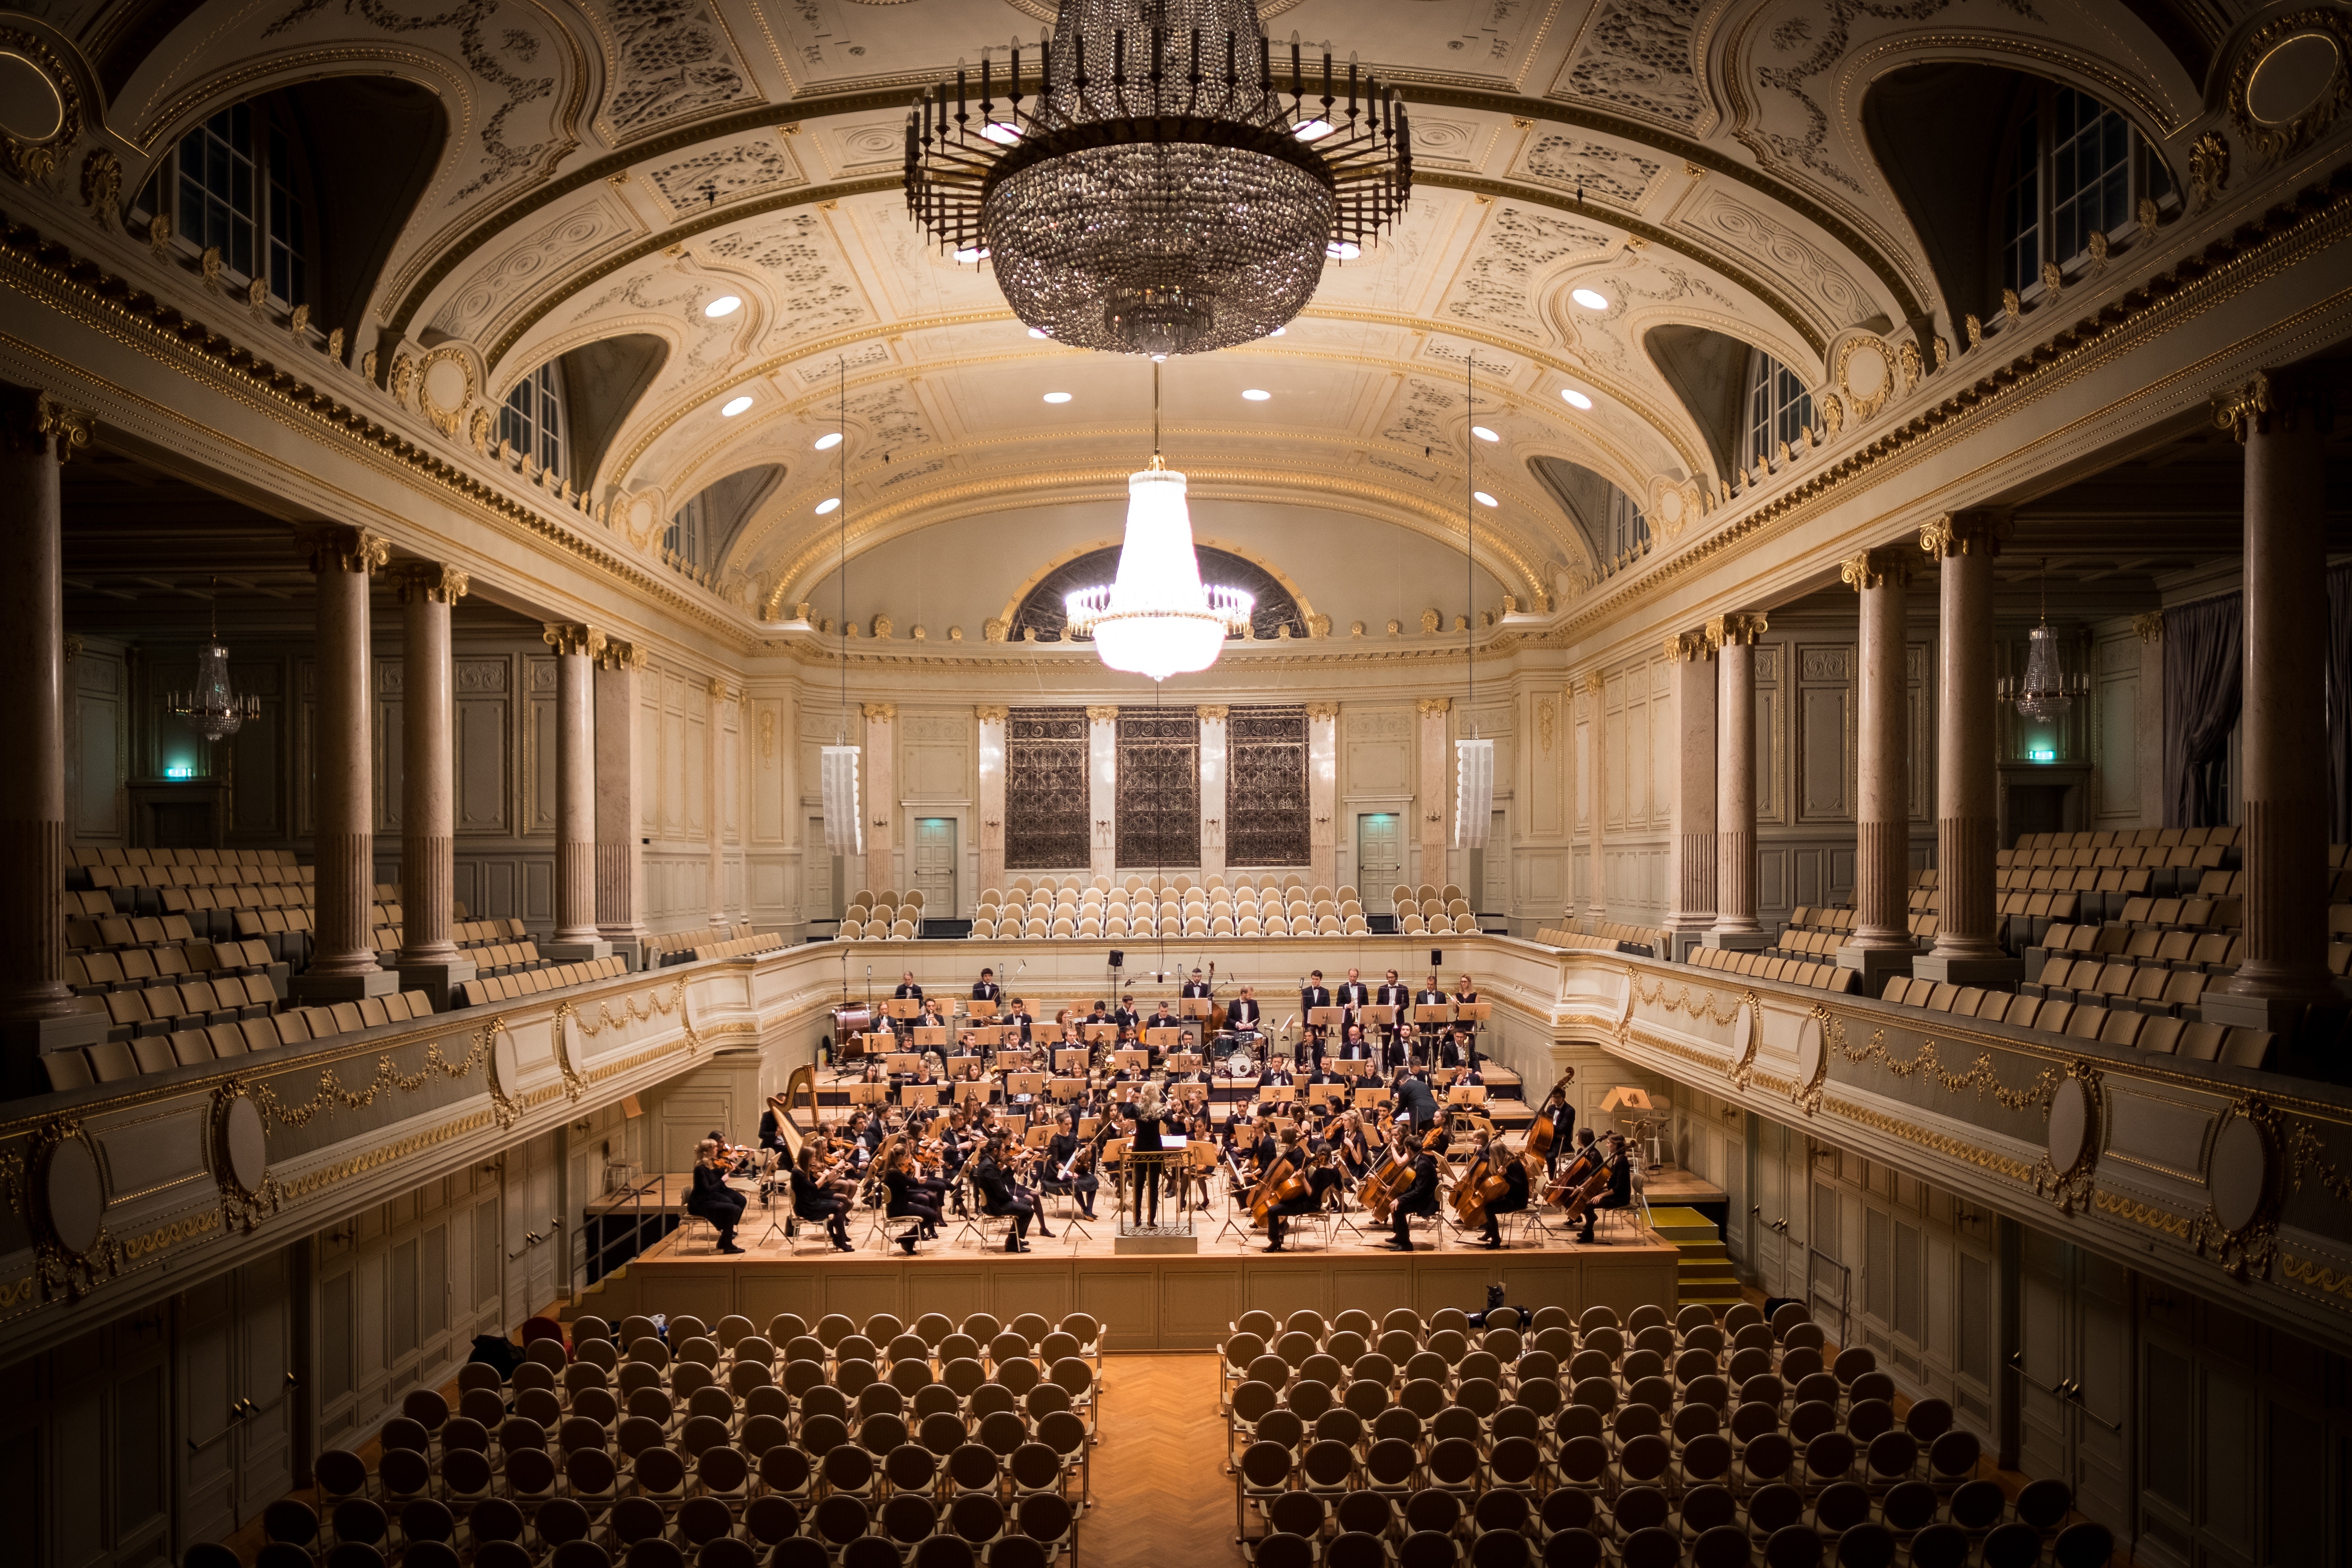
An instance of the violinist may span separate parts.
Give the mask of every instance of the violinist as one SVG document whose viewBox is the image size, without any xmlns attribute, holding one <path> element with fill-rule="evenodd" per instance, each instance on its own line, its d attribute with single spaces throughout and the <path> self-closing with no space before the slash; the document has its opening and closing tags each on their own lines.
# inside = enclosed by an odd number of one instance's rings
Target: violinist
<svg viewBox="0 0 2352 1568">
<path fill-rule="evenodd" d="M 813 1143 L 803 1149 L 802 1159 L 792 1173 L 793 1211 L 798 1218 L 824 1224 L 835 1250 L 847 1252 L 855 1250 L 846 1235 L 847 1199 L 830 1191 L 828 1179 L 820 1171 L 817 1148 Z"/>
<path fill-rule="evenodd" d="M 915 1168 L 911 1152 L 904 1142 L 894 1147 L 884 1181 L 888 1193 L 886 1217 L 919 1217 L 924 1222 L 919 1229 L 922 1239 L 936 1239 L 942 1216 L 935 1197 L 929 1194 Z M 908 1232 L 900 1237 L 900 1245 L 908 1257 L 916 1253 L 917 1233 Z"/>
<path fill-rule="evenodd" d="M 1483 1152 L 1507 1184 L 1505 1193 L 1485 1200 L 1485 1229 L 1487 1248 L 1499 1250 L 1503 1245 L 1497 1216 L 1502 1214 L 1525 1211 L 1529 1205 L 1529 1178 L 1525 1163 L 1504 1149 L 1497 1139 L 1482 1138 Z"/>
<path fill-rule="evenodd" d="M 718 1234 L 718 1252 L 735 1256 L 745 1250 L 735 1244 L 735 1231 L 746 1205 L 745 1198 L 727 1185 L 725 1152 L 716 1141 L 705 1139 L 698 1145 L 698 1160 L 692 1174 L 692 1188 L 685 1205 L 688 1211 L 712 1223 Z"/>
<path fill-rule="evenodd" d="M 1451 1139 L 1442 1130 L 1431 1135 L 1429 1141 L 1412 1159 L 1413 1178 L 1411 1184 L 1396 1203 L 1392 1214 L 1392 1234 L 1388 1245 L 1392 1250 L 1408 1251 L 1416 1249 L 1411 1238 L 1409 1218 L 1414 1215 L 1428 1215 L 1435 1214 L 1439 1199 L 1439 1175 Z"/>
<path fill-rule="evenodd" d="M 1352 1182 L 1360 1182 L 1369 1172 L 1372 1162 L 1359 1114 L 1350 1110 L 1341 1116 L 1331 1142 L 1334 1153 L 1347 1179 Z"/>
<path fill-rule="evenodd" d="M 1076 1136 L 1075 1113 L 1066 1110 L 1057 1114 L 1055 1134 L 1048 1141 L 1045 1150 L 1046 1172 L 1040 1184 L 1045 1194 L 1075 1195 L 1082 1219 L 1095 1219 L 1093 1205 L 1100 1182 L 1095 1169 L 1096 1140 L 1081 1140 Z"/>
<path fill-rule="evenodd" d="M 1010 1217 L 1014 1222 L 1006 1237 L 1005 1252 L 1012 1253 L 1030 1251 L 1026 1238 L 1032 1221 L 1039 1218 L 1035 1200 L 1024 1194 L 1013 1180 L 1006 1147 L 1006 1134 L 1001 1130 L 993 1133 L 975 1159 L 973 1179 L 984 1213 L 993 1217 Z M 1038 1228 L 1041 1237 L 1051 1237 L 1040 1222 Z"/>
</svg>

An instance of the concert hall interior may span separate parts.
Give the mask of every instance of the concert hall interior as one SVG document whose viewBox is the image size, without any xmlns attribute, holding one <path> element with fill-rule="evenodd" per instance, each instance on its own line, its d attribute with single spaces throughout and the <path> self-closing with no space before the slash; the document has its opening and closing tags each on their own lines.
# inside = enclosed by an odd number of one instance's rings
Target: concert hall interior
<svg viewBox="0 0 2352 1568">
<path fill-rule="evenodd" d="M 28 1568 L 1037 1568 L 1066 1558 L 1379 1568 L 2246 1568 L 2352 1561 L 2352 6 L 2326 0 L 37 0 L 0 12 L 0 738 L 26 748 L 0 778 L 1 1507 Z"/>
</svg>

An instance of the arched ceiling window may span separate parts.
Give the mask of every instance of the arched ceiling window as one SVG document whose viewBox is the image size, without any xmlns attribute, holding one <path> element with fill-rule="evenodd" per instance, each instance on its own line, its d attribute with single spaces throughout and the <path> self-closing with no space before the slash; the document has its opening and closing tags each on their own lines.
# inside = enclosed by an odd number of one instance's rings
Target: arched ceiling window
<svg viewBox="0 0 2352 1568">
<path fill-rule="evenodd" d="M 1087 552 L 1056 567 L 1029 591 L 1015 612 L 1007 637 L 1022 641 L 1032 627 L 1041 642 L 1065 639 L 1066 595 L 1074 591 L 1105 585 L 1117 576 L 1120 549 L 1115 546 Z M 1235 553 L 1206 546 L 1195 546 L 1202 582 L 1252 593 L 1255 602 L 1251 623 L 1253 637 L 1261 639 L 1276 638 L 1286 626 L 1294 638 L 1307 636 L 1304 615 L 1289 591 L 1266 569 Z"/>
<path fill-rule="evenodd" d="M 1748 350 L 1745 416 L 1742 431 L 1741 468 L 1751 473 L 1758 459 L 1777 463 L 1781 445 L 1799 446 L 1803 432 L 1816 424 L 1809 394 L 1795 374 L 1762 350 Z"/>
<path fill-rule="evenodd" d="M 669 563 L 682 572 L 705 579 L 718 568 L 741 528 L 782 479 L 786 471 L 782 464 L 765 464 L 718 479 L 691 498 L 674 514 L 663 542 Z"/>
<path fill-rule="evenodd" d="M 1648 552 L 1652 536 L 1644 513 L 1631 497 L 1601 475 L 1584 466 L 1559 458 L 1540 456 L 1529 459 L 1528 468 L 1566 513 L 1587 543 L 1603 578 L 1610 575 Z"/>
</svg>

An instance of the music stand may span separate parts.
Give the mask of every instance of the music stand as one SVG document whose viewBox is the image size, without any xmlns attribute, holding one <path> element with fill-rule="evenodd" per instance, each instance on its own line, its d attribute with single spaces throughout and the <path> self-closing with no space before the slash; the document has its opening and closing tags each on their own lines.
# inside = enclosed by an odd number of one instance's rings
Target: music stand
<svg viewBox="0 0 2352 1568">
<path fill-rule="evenodd" d="M 887 1055 L 900 1049 L 897 1035 L 889 1032 L 869 1033 L 861 1037 L 861 1056 L 877 1055 Z"/>
<path fill-rule="evenodd" d="M 915 1027 L 911 1032 L 912 1044 L 919 1050 L 936 1048 L 943 1053 L 948 1045 L 950 1031 L 946 1026 L 927 1026 Z"/>
<path fill-rule="evenodd" d="M 1084 1075 L 1087 1068 L 1089 1052 L 1084 1047 L 1055 1048 L 1052 1054 L 1053 1064 L 1057 1073 Z"/>
<path fill-rule="evenodd" d="M 877 1106 L 887 1102 L 891 1086 L 887 1083 L 854 1082 L 846 1086 L 847 1103 L 853 1106 Z"/>
<path fill-rule="evenodd" d="M 1087 1088 L 1087 1080 L 1082 1077 L 1056 1077 L 1050 1080 L 1049 1092 L 1056 1102 L 1066 1102 L 1082 1098 Z"/>
<path fill-rule="evenodd" d="M 1010 1074 L 1007 1082 L 1008 1096 L 1015 1100 L 1025 1094 L 1034 1102 L 1043 1094 L 1047 1079 L 1043 1073 L 1016 1071 Z"/>
<path fill-rule="evenodd" d="M 966 1016 L 971 1019 L 992 1018 L 997 1016 L 999 1005 L 995 1001 L 976 999 L 968 1001 L 965 1006 Z"/>
<path fill-rule="evenodd" d="M 907 1052 L 891 1052 L 885 1055 L 886 1070 L 895 1077 L 913 1073 L 920 1064 L 919 1053 Z"/>
<path fill-rule="evenodd" d="M 963 1031 L 959 1044 L 969 1044 L 992 1050 L 1002 1044 L 1007 1028 L 1000 1024 L 970 1028 Z"/>
<path fill-rule="evenodd" d="M 1443 1025 L 1454 1021 L 1456 1005 L 1448 1002 L 1437 1004 L 1417 1004 L 1412 1009 L 1414 1023 L 1424 1025 Z"/>
<path fill-rule="evenodd" d="M 1165 1052 L 1176 1048 L 1184 1032 L 1180 1026 L 1162 1026 L 1146 1029 L 1145 1039 L 1147 1047 Z"/>
<path fill-rule="evenodd" d="M 1128 1048 L 1111 1051 L 1107 1058 L 1108 1069 L 1115 1072 L 1123 1067 L 1139 1073 L 1148 1072 L 1150 1065 L 1148 1050 Z"/>
<path fill-rule="evenodd" d="M 1029 1052 L 1011 1049 L 999 1049 L 993 1055 L 992 1067 L 994 1071 L 1007 1073 L 1021 1071 L 1029 1067 Z"/>
<path fill-rule="evenodd" d="M 1103 1046 L 1116 1046 L 1118 1035 L 1118 1029 L 1117 1024 L 1087 1022 L 1081 1026 L 1082 1036 L 1087 1047 Z"/>
<path fill-rule="evenodd" d="M 894 997 L 886 1000 L 884 1005 L 887 1016 L 894 1020 L 910 1020 L 919 1017 L 922 1013 L 923 1005 L 920 999 Z"/>
<path fill-rule="evenodd" d="M 1213 1004 L 1209 997 L 1181 997 L 1178 1001 L 1177 1016 L 1183 1019 L 1208 1019 L 1211 1016 Z"/>
<path fill-rule="evenodd" d="M 1307 1022 L 1310 1026 L 1324 1029 L 1344 1028 L 1347 1021 L 1348 1008 L 1334 1005 L 1311 1008 L 1307 1013 Z"/>
<path fill-rule="evenodd" d="M 1032 1025 L 1030 1032 L 1031 1044 L 1038 1046 L 1055 1046 L 1061 1044 L 1066 1037 L 1065 1026 L 1057 1022 L 1036 1022 Z"/>
</svg>

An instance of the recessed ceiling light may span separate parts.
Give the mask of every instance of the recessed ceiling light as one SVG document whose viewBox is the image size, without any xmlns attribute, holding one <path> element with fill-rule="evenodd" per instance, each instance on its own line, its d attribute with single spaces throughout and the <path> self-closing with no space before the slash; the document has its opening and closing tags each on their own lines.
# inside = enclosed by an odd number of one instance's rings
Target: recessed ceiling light
<svg viewBox="0 0 2352 1568">
<path fill-rule="evenodd" d="M 1580 410 L 1590 410 L 1593 405 L 1593 400 L 1588 395 L 1573 388 L 1562 388 L 1560 396 L 1572 406 Z"/>
<path fill-rule="evenodd" d="M 990 252 L 985 246 L 973 245 L 958 247 L 951 253 L 954 260 L 962 264 L 972 265 L 988 258 Z"/>
<path fill-rule="evenodd" d="M 1490 508 L 1498 507 L 1499 503 L 1496 499 L 1490 494 L 1482 490 L 1473 491 L 1474 498 L 1479 504 Z"/>
<path fill-rule="evenodd" d="M 1072 399 L 1072 394 L 1057 391 L 1045 393 L 1042 398 L 1046 404 L 1058 405 L 1069 403 Z"/>
<path fill-rule="evenodd" d="M 1327 244 L 1327 258 L 1342 261 L 1357 259 L 1360 254 L 1360 247 L 1353 241 L 1334 240 Z"/>
<path fill-rule="evenodd" d="M 709 318 L 721 318 L 732 313 L 740 308 L 742 301 L 739 296 L 730 294 L 720 296 L 709 303 L 704 310 L 704 314 Z"/>
<path fill-rule="evenodd" d="M 824 499 L 814 509 L 815 515 L 826 515 L 837 509 L 841 503 L 839 497 Z"/>
<path fill-rule="evenodd" d="M 751 407 L 754 400 L 750 395 L 743 395 L 731 399 L 723 405 L 721 411 L 722 416 L 732 417 L 737 416 Z"/>
<path fill-rule="evenodd" d="M 1491 443 L 1499 441 L 1500 437 L 1493 429 L 1481 426 L 1473 426 L 1470 432 L 1479 439 Z"/>
<path fill-rule="evenodd" d="M 841 433 L 836 431 L 821 436 L 814 444 L 816 450 L 823 451 L 829 450 L 841 444 L 844 437 Z"/>
<path fill-rule="evenodd" d="M 1242 395 L 1244 399 L 1255 402 L 1269 401 L 1273 394 L 1265 390 L 1253 388 L 1244 390 Z"/>
<path fill-rule="evenodd" d="M 1336 128 L 1326 120 L 1318 116 L 1298 123 L 1294 129 L 1294 133 L 1298 141 L 1310 142 L 1328 137 Z"/>
<path fill-rule="evenodd" d="M 1574 301 L 1584 308 L 1598 310 L 1609 309 L 1609 301 L 1603 295 L 1591 289 L 1580 288 L 1572 290 L 1571 297 Z"/>
</svg>

